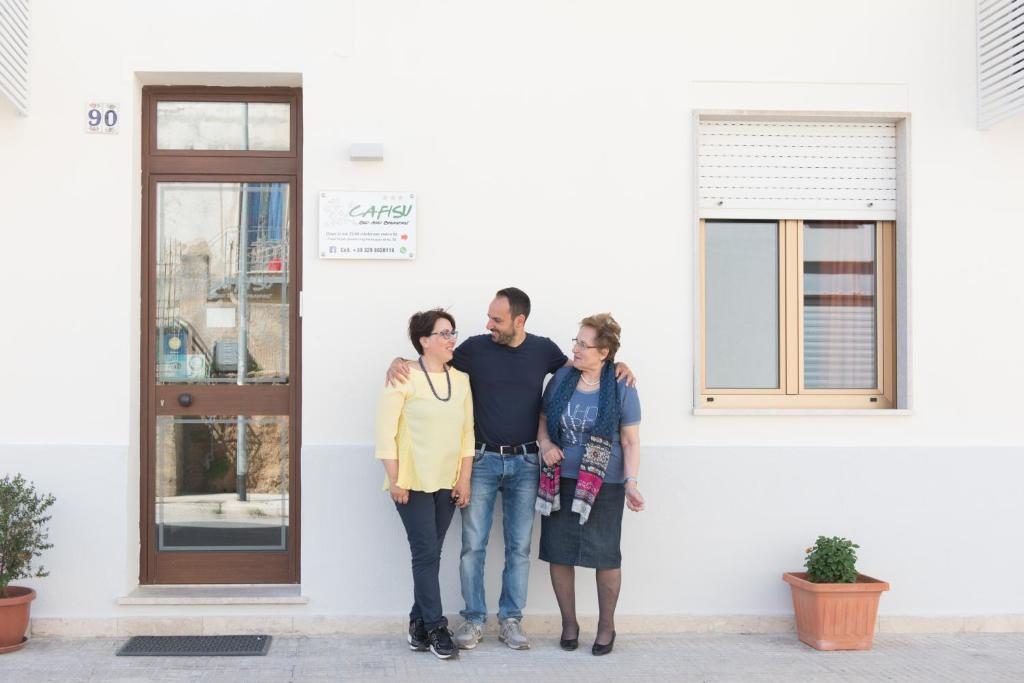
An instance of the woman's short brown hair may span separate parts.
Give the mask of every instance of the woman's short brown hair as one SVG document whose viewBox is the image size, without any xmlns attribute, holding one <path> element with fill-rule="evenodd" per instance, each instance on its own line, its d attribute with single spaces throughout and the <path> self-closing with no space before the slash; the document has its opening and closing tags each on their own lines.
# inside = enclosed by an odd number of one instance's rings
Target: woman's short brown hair
<svg viewBox="0 0 1024 683">
<path fill-rule="evenodd" d="M 613 362 L 620 345 L 621 328 L 617 321 L 608 313 L 600 313 L 586 317 L 580 323 L 580 327 L 585 326 L 594 329 L 596 334 L 594 345 L 609 352 L 606 361 Z"/>
<path fill-rule="evenodd" d="M 456 327 L 455 319 L 451 314 L 440 308 L 436 308 L 427 311 L 423 311 L 415 313 L 410 317 L 408 330 L 410 339 L 417 352 L 422 355 L 423 348 L 419 338 L 428 336 L 433 332 L 434 326 L 438 319 L 446 319 L 451 325 L 454 330 Z"/>
</svg>

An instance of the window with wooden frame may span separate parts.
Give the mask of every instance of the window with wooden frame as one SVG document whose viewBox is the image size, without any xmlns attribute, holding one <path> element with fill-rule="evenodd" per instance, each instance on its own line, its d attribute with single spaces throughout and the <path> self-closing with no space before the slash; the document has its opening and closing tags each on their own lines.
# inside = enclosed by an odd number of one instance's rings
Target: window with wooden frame
<svg viewBox="0 0 1024 683">
<path fill-rule="evenodd" d="M 897 290 L 900 279 L 897 220 L 901 212 L 900 132 L 906 121 L 834 117 L 730 116 L 698 114 L 698 246 L 699 343 L 697 409 L 889 409 L 899 407 L 898 321 L 901 317 Z"/>
<path fill-rule="evenodd" d="M 895 405 L 895 336 L 894 223 L 890 221 L 790 220 L 768 221 L 732 220 L 702 220 L 700 226 L 702 321 L 701 407 L 740 408 L 890 408 Z"/>
</svg>

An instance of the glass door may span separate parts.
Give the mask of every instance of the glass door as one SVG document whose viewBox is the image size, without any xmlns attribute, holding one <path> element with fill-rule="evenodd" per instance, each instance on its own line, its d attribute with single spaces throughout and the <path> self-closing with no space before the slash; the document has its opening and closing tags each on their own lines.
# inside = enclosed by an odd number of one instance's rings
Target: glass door
<svg viewBox="0 0 1024 683">
<path fill-rule="evenodd" d="M 231 163 L 212 156 L 211 173 L 149 173 L 146 191 L 145 352 L 143 371 L 145 447 L 142 511 L 143 552 L 141 578 L 143 583 L 285 583 L 298 581 L 296 465 L 298 389 L 294 380 L 298 359 L 296 297 L 297 230 L 296 175 L 225 173 Z M 188 155 L 174 157 L 169 163 L 194 162 Z M 260 157 L 247 156 L 244 163 L 258 165 Z"/>
</svg>

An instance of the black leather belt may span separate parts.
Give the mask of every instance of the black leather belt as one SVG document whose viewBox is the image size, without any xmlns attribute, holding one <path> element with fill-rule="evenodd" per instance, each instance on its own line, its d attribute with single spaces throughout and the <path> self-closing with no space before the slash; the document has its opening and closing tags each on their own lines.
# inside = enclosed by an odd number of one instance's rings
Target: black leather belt
<svg viewBox="0 0 1024 683">
<path fill-rule="evenodd" d="M 475 446 L 477 451 L 483 451 L 494 452 L 504 456 L 510 456 L 539 453 L 539 444 L 535 441 L 513 446 L 505 445 L 497 445 L 480 442 L 476 442 Z"/>
</svg>

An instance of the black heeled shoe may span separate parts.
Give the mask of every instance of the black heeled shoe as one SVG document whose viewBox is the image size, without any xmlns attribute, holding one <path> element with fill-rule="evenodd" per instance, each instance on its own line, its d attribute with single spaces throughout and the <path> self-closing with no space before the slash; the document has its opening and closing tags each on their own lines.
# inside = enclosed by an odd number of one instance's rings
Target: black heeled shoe
<svg viewBox="0 0 1024 683">
<path fill-rule="evenodd" d="M 615 642 L 616 633 L 613 629 L 612 639 L 606 644 L 601 644 L 595 641 L 592 647 L 592 654 L 596 656 L 605 655 L 611 653 Z"/>
<path fill-rule="evenodd" d="M 559 644 L 561 648 L 566 651 L 574 651 L 578 648 L 578 644 L 580 629 L 577 625 L 577 637 L 569 639 L 565 638 L 560 638 Z"/>
</svg>

